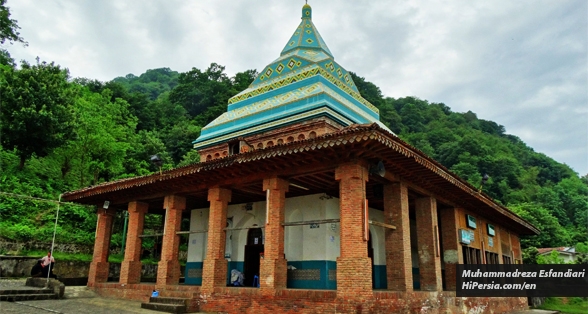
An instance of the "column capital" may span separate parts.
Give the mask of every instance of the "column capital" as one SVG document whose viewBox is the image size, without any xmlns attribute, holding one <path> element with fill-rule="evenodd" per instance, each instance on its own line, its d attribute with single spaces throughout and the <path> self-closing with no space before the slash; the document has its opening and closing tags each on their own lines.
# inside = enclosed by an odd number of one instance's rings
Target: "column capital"
<svg viewBox="0 0 588 314">
<path fill-rule="evenodd" d="M 267 178 L 263 180 L 263 191 L 270 190 L 283 190 L 288 193 L 289 187 L 289 183 L 287 180 L 277 177 L 270 177 L 272 178 Z"/>
<path fill-rule="evenodd" d="M 215 201 L 226 201 L 227 203 L 231 201 L 231 194 L 232 196 L 231 190 L 223 188 L 217 187 L 213 187 L 209 189 L 208 194 L 208 201 L 212 202 Z"/>
<path fill-rule="evenodd" d="M 335 172 L 335 180 L 340 181 L 345 178 L 362 179 L 367 182 L 369 177 L 368 168 L 368 162 L 361 160 L 353 161 L 341 164 L 337 168 Z"/>
<path fill-rule="evenodd" d="M 174 210 L 172 209 L 178 210 L 182 210 L 186 209 L 186 199 L 187 198 L 173 194 L 165 196 L 164 201 L 164 209 L 169 210 Z"/>
<path fill-rule="evenodd" d="M 130 214 L 132 212 L 141 213 L 147 213 L 149 205 L 148 203 L 139 202 L 137 201 L 132 201 L 134 202 L 129 202 L 128 206 L 128 210 Z"/>
</svg>

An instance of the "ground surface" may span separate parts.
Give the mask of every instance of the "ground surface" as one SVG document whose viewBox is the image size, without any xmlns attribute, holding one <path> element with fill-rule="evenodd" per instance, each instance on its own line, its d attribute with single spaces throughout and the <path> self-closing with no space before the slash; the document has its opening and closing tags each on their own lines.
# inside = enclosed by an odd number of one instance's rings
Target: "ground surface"
<svg viewBox="0 0 588 314">
<path fill-rule="evenodd" d="M 111 313 L 124 314 L 138 313 L 147 314 L 159 314 L 163 312 L 141 309 L 141 302 L 128 300 L 105 298 L 98 296 L 93 292 L 84 287 L 71 287 L 67 286 L 65 290 L 64 299 L 56 300 L 43 300 L 12 302 L 0 302 L 0 313 L 36 314 L 45 313 L 68 314 L 113 314 Z M 9 290 L 30 288 L 25 286 L 25 279 L 0 279 L 0 290 Z M 556 311 L 536 310 L 516 312 L 516 314 L 546 314 L 557 313 Z"/>
<path fill-rule="evenodd" d="M 47 313 L 70 314 L 111 314 L 115 313 L 126 314 L 136 313 L 149 314 L 160 314 L 163 312 L 141 309 L 141 302 L 100 297 L 85 287 L 71 287 L 67 286 L 65 290 L 64 299 L 56 300 L 43 300 L 12 302 L 0 302 L 0 313 L 36 314 Z M 25 287 L 26 279 L 0 279 L 0 290 L 29 289 L 32 287 Z"/>
</svg>

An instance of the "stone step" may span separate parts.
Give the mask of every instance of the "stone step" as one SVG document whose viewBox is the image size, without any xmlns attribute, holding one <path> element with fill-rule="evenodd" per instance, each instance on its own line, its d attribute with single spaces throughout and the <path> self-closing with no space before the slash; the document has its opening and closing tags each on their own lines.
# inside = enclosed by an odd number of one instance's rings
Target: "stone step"
<svg viewBox="0 0 588 314">
<path fill-rule="evenodd" d="M 42 294 L 18 294 L 4 295 L 0 295 L 0 301 L 7 301 L 11 302 L 20 301 L 41 300 L 56 299 L 56 295 L 54 294 L 48 294 L 44 293 Z"/>
<path fill-rule="evenodd" d="M 151 297 L 149 301 L 149 303 L 172 304 L 179 305 L 187 305 L 187 299 L 183 298 L 167 297 Z"/>
<path fill-rule="evenodd" d="M 164 312 L 171 313 L 186 313 L 186 305 L 171 304 L 157 303 L 141 303 L 141 308 L 147 309 Z"/>
<path fill-rule="evenodd" d="M 36 289 L 32 288 L 34 289 L 18 289 L 0 290 L 0 296 L 5 295 L 27 294 L 52 294 L 55 292 L 51 289 Z"/>
</svg>

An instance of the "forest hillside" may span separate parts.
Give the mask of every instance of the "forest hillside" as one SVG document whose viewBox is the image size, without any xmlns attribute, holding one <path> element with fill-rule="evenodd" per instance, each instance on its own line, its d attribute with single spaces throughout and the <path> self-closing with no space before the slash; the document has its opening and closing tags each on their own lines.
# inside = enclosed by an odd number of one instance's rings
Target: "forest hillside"
<svg viewBox="0 0 588 314">
<path fill-rule="evenodd" d="M 227 110 L 228 99 L 246 88 L 256 77 L 257 71 L 252 69 L 230 76 L 221 65 L 213 63 L 206 69 L 193 68 L 181 74 L 168 68 L 151 69 L 137 76 L 130 74 L 104 82 L 89 78 L 72 78 L 63 66 L 37 59 L 36 63 L 16 62 L 7 50 L 1 49 L 0 58 L 0 238 L 11 241 L 28 241 L 51 242 L 56 204 L 41 199 L 58 200 L 61 193 L 117 179 L 149 174 L 159 170 L 148 161 L 150 156 L 157 154 L 163 159 L 163 170 L 200 161 L 191 144 L 199 135 L 201 128 Z M 588 175 L 575 173 L 570 167 L 534 150 L 498 123 L 478 118 L 475 112 L 452 112 L 450 105 L 413 97 L 393 98 L 384 96 L 378 86 L 353 73 L 353 79 L 364 98 L 379 108 L 382 122 L 400 137 L 475 186 L 479 186 L 484 173 L 490 177 L 483 190 L 498 202 L 506 206 L 539 228 L 542 234 L 523 239 L 523 247 L 546 247 L 573 246 L 579 243 L 588 244 Z M 93 208 L 65 203 L 61 208 L 56 241 L 92 246 L 97 217 Z M 18 34 L 16 21 L 10 20 L 8 15 L 0 15 L 2 25 L 9 25 L 0 30 L 0 42 L 25 42 Z M 120 245 L 122 224 L 115 224 L 113 246 Z M 162 222 L 155 220 L 146 224 L 155 228 Z M 0 9 L 4 8 L 5 0 L 0 0 Z"/>
</svg>

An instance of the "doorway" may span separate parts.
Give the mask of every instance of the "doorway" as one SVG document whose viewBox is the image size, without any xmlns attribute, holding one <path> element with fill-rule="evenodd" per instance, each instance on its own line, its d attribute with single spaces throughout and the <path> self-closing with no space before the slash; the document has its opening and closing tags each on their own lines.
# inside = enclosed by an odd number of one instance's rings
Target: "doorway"
<svg viewBox="0 0 588 314">
<path fill-rule="evenodd" d="M 259 277 L 260 265 L 260 256 L 264 251 L 263 238 L 263 234 L 261 228 L 254 228 L 248 230 L 247 241 L 244 252 L 244 285 L 248 287 L 253 287 L 253 281 L 255 275 Z"/>
<path fill-rule="evenodd" d="M 374 256 L 374 252 L 372 238 L 372 234 L 370 230 L 369 235 L 367 247 L 368 251 L 368 256 L 371 260 L 372 280 L 372 289 L 375 289 L 376 285 L 375 278 Z"/>
</svg>

